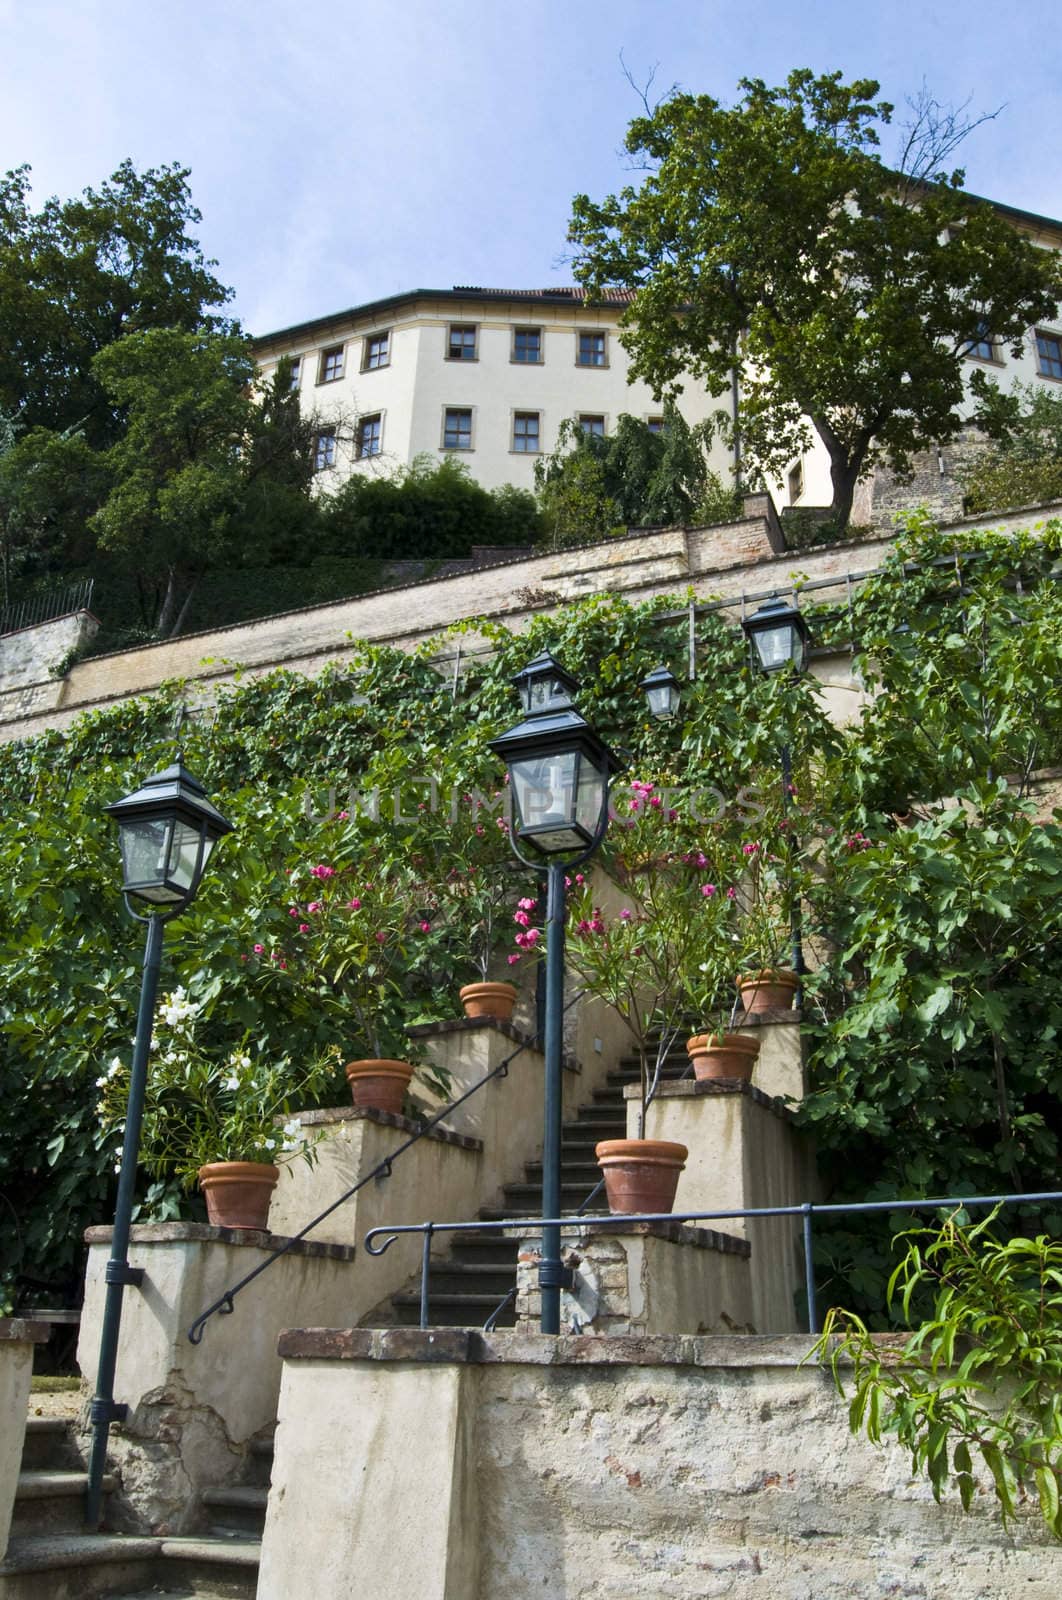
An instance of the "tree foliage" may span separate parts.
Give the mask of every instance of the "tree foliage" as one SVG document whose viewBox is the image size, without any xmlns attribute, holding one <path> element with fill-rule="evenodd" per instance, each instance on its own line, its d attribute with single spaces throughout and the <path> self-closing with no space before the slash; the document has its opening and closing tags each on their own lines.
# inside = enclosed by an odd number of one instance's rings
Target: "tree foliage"
<svg viewBox="0 0 1062 1600">
<path fill-rule="evenodd" d="M 910 1453 L 912 1472 L 928 1478 L 938 1503 L 950 1487 L 968 1512 L 977 1494 L 976 1460 L 989 1476 L 1004 1524 L 1017 1516 L 1023 1502 L 1034 1495 L 1047 1530 L 1062 1541 L 1062 1244 L 1044 1235 L 999 1240 L 990 1230 L 991 1218 L 973 1226 L 957 1214 L 937 1228 L 919 1228 L 901 1236 L 907 1251 L 889 1281 L 889 1298 L 910 1326 L 913 1296 L 929 1292 L 933 1301 L 931 1313 L 902 1343 L 874 1340 L 859 1317 L 836 1309 L 829 1314 L 816 1353 L 830 1364 L 840 1395 L 850 1386 L 849 1426 L 879 1444 L 891 1435 Z"/>
<path fill-rule="evenodd" d="M 1017 385 L 1006 393 L 978 371 L 971 382 L 979 401 L 975 419 L 988 435 L 990 443 L 961 474 L 965 505 L 972 512 L 984 512 L 1062 499 L 1062 399 L 1042 385 Z"/>
<path fill-rule="evenodd" d="M 817 77 L 803 68 L 778 88 L 742 78 L 740 102 L 730 108 L 706 95 L 676 93 L 628 127 L 626 149 L 647 171 L 644 181 L 598 203 L 581 194 L 574 199 L 570 235 L 578 250 L 576 274 L 591 294 L 610 283 L 636 291 L 623 320 L 633 371 L 662 393 L 677 393 L 686 373 L 720 395 L 739 371 L 742 453 L 756 469 L 775 476 L 818 435 L 830 456 L 835 520 L 846 525 L 857 480 L 879 459 L 902 473 L 916 448 L 955 435 L 963 391 L 963 356 L 988 328 L 1015 352 L 1030 323 L 1054 312 L 1062 280 L 1054 253 L 1037 249 L 990 205 L 963 193 L 961 172 L 932 172 L 916 182 L 889 170 L 878 157 L 879 131 L 893 111 L 870 78 L 844 84 L 839 73 Z"/>
<path fill-rule="evenodd" d="M 585 431 L 574 417 L 562 422 L 555 451 L 535 462 L 535 475 L 547 536 L 557 545 L 583 542 L 634 526 L 726 521 L 740 514 L 740 500 L 709 467 L 707 452 L 714 430 L 710 424 L 691 427 L 672 404 L 667 404 L 660 431 L 627 414 L 621 414 L 612 433 L 602 436 Z"/>
<path fill-rule="evenodd" d="M 232 293 L 217 280 L 191 231 L 201 220 L 188 185 L 189 170 L 174 163 L 138 173 L 128 158 L 97 191 L 88 187 L 81 196 L 64 201 L 52 196 L 37 213 L 30 208 L 30 167 L 22 166 L 0 180 L 0 409 L 14 413 L 25 428 L 80 429 L 92 447 L 108 446 L 122 434 L 122 415 L 105 391 L 93 361 L 101 351 L 129 334 L 164 328 L 188 332 L 227 331 L 229 325 L 220 311 Z"/>
</svg>

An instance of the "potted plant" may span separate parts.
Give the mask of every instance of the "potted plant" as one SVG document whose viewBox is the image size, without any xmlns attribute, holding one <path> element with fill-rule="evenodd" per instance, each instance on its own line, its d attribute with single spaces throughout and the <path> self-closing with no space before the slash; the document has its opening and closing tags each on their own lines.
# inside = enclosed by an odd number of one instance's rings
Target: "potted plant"
<svg viewBox="0 0 1062 1600">
<path fill-rule="evenodd" d="M 737 881 L 736 893 L 743 929 L 743 952 L 748 964 L 736 975 L 737 989 L 746 1013 L 753 1014 L 793 1006 L 800 981 L 798 973 L 786 961 L 792 946 L 791 907 L 800 889 L 794 884 L 791 863 L 771 850 L 763 840 L 747 840 L 741 845 L 745 870 Z"/>
<path fill-rule="evenodd" d="M 496 975 L 507 940 L 510 917 L 521 893 L 502 818 L 493 809 L 502 791 L 493 791 L 488 802 L 475 790 L 454 797 L 443 836 L 437 841 L 435 855 L 449 864 L 437 888 L 438 909 L 444 925 L 444 937 L 455 967 L 470 966 L 478 977 L 460 987 L 459 998 L 466 1016 L 510 1021 L 519 991 L 515 984 Z M 515 968 L 520 956 L 509 952 L 508 968 Z"/>
<path fill-rule="evenodd" d="M 148 1172 L 190 1191 L 198 1184 L 204 1196 L 209 1222 L 220 1227 L 266 1229 L 271 1194 L 278 1178 L 280 1165 L 299 1157 L 312 1161 L 316 1153 L 293 1109 L 317 1101 L 334 1081 L 334 1067 L 322 1058 L 299 1070 L 288 1059 L 253 1055 L 247 1036 L 234 1045 L 209 1041 L 210 1024 L 201 1024 L 201 1005 L 179 987 L 159 1007 L 147 1081 L 141 1136 L 141 1161 Z M 97 1081 L 102 1138 L 120 1140 L 115 1162 L 118 1169 L 129 1082 L 129 1063 L 116 1057 Z"/>
</svg>

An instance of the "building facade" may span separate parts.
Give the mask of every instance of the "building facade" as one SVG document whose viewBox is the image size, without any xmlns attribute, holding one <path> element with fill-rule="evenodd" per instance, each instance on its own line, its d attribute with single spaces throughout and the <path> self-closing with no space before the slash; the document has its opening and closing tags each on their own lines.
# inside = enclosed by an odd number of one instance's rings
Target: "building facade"
<svg viewBox="0 0 1062 1600">
<path fill-rule="evenodd" d="M 325 492 L 355 472 L 390 473 L 420 457 L 458 457 L 482 486 L 533 488 L 535 461 L 555 448 L 562 422 L 572 417 L 587 431 L 608 434 L 622 412 L 661 427 L 664 407 L 643 380 L 630 381 L 628 356 L 620 339 L 620 319 L 631 292 L 611 289 L 601 301 L 591 301 L 576 287 L 513 291 L 460 285 L 451 289 L 418 289 L 263 335 L 255 341 L 256 355 L 267 378 L 287 356 L 303 409 L 318 417 L 317 468 Z M 1028 331 L 1018 358 L 987 330 L 965 359 L 969 370 L 982 369 L 1006 388 L 1017 382 L 1062 387 L 1062 314 Z M 832 497 L 828 454 L 818 440 L 768 486 L 778 507 L 828 506 Z M 733 414 L 734 394 L 711 397 L 700 382 L 689 378 L 678 398 L 679 409 L 692 426 L 722 410 Z M 1000 213 L 1041 248 L 1062 250 L 1062 222 L 1000 205 Z M 888 505 L 891 476 L 880 473 L 877 487 L 868 479 L 857 494 L 855 520 L 871 521 L 877 500 Z M 735 457 L 719 440 L 713 446 L 711 466 L 729 483 Z M 946 478 L 963 445 L 929 453 Z"/>
</svg>

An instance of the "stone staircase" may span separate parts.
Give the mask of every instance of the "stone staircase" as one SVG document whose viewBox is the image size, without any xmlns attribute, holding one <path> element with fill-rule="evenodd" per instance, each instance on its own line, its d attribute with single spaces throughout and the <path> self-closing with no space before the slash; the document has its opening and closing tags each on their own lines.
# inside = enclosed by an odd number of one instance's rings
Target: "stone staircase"
<svg viewBox="0 0 1062 1600">
<path fill-rule="evenodd" d="M 28 1418 L 8 1549 L 0 1567 L 0 1600 L 108 1600 L 113 1597 L 135 1600 L 148 1596 L 198 1596 L 200 1600 L 251 1600 L 257 1588 L 258 1562 L 272 1455 L 272 1440 L 260 1444 L 251 1454 L 249 1484 L 208 1492 L 203 1499 L 212 1523 L 205 1535 L 171 1536 L 84 1532 L 82 1522 L 87 1477 L 77 1449 L 72 1422 L 64 1419 Z M 108 1474 L 104 1489 L 112 1492 L 116 1481 Z"/>
<path fill-rule="evenodd" d="M 510 1303 L 497 1315 L 496 1327 L 514 1327 L 518 1240 L 493 1232 L 454 1235 L 447 1258 L 431 1268 L 429 1318 L 431 1326 L 482 1326 L 508 1295 Z M 602 1176 L 593 1152 L 598 1141 L 626 1136 L 626 1105 L 623 1089 L 639 1080 L 638 1058 L 625 1056 L 573 1118 L 563 1124 L 561 1151 L 561 1192 L 563 1212 L 574 1213 L 589 1199 Z M 542 1215 L 542 1163 L 526 1163 L 524 1179 L 503 1186 L 504 1206 L 480 1208 L 479 1217 L 486 1222 L 514 1218 L 536 1219 Z M 390 1297 L 389 1310 L 375 1315 L 366 1325 L 418 1325 L 420 1316 L 419 1283 Z M 687 1073 L 690 1060 L 681 1046 L 668 1055 L 661 1070 L 661 1079 L 678 1080 Z M 587 1215 L 604 1214 L 607 1209 L 602 1189 L 588 1210 Z"/>
</svg>

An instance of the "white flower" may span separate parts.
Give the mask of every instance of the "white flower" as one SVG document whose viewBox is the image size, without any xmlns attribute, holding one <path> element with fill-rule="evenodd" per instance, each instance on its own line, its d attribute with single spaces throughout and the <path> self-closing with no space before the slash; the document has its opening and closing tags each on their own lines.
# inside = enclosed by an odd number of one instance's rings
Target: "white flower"
<svg viewBox="0 0 1062 1600">
<path fill-rule="evenodd" d="M 99 1077 L 95 1081 L 95 1087 L 105 1087 L 108 1081 L 108 1077 L 104 1075 Z"/>
<path fill-rule="evenodd" d="M 234 1075 L 224 1079 L 223 1086 L 225 1089 L 234 1091 L 240 1089 L 240 1081 L 238 1077 Z"/>
<path fill-rule="evenodd" d="M 298 1118 L 293 1118 L 283 1124 L 283 1133 L 289 1138 L 296 1137 L 301 1134 L 302 1124 Z"/>
<path fill-rule="evenodd" d="M 263 1142 L 263 1148 L 271 1151 L 277 1148 L 277 1141 L 273 1139 L 265 1139 Z"/>
<path fill-rule="evenodd" d="M 123 1070 L 123 1064 L 122 1059 L 116 1056 L 112 1060 L 107 1073 L 107 1078 L 113 1078 Z"/>
</svg>

